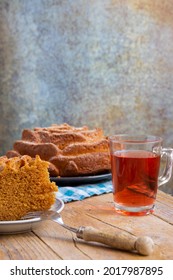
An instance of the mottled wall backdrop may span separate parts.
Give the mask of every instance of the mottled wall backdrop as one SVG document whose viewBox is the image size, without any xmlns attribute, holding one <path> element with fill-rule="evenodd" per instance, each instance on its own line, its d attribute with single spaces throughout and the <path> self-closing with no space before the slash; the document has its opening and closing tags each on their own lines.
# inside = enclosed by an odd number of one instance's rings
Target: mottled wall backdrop
<svg viewBox="0 0 173 280">
<path fill-rule="evenodd" d="M 130 132 L 150 133 L 164 136 L 165 145 L 173 145 L 173 0 L 47 0 L 0 0 L 0 141 L 0 153 L 4 154 L 6 150 L 11 148 L 14 140 L 20 138 L 22 129 L 37 126 L 47 126 L 53 123 L 59 123 L 66 122 L 78 126 L 87 124 L 91 127 L 102 126 L 106 134 Z"/>
</svg>

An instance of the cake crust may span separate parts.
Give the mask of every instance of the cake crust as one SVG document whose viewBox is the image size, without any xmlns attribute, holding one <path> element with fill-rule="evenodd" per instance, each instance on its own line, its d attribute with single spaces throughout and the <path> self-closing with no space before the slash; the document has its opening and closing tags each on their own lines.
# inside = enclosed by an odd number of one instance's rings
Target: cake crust
<svg viewBox="0 0 173 280">
<path fill-rule="evenodd" d="M 61 176 L 62 177 L 66 177 L 88 175 L 95 175 L 110 172 L 110 159 L 108 141 L 101 128 L 89 129 L 88 126 L 78 127 L 71 126 L 65 123 L 63 124 L 54 124 L 49 127 L 37 127 L 33 129 L 24 129 L 22 133 L 22 139 L 14 142 L 13 149 L 6 153 L 7 157 L 12 157 L 18 155 L 28 155 L 32 157 L 39 155 L 41 159 L 49 162 L 49 172 L 51 177 Z"/>
</svg>

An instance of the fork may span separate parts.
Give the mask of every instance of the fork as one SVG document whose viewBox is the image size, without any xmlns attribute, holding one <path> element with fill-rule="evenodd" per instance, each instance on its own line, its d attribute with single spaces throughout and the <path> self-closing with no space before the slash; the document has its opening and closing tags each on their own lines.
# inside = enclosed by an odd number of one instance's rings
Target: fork
<svg viewBox="0 0 173 280">
<path fill-rule="evenodd" d="M 47 220 L 51 220 L 58 223 L 58 224 L 71 231 L 75 233 L 77 237 L 86 241 L 92 241 L 101 243 L 109 246 L 116 249 L 128 251 L 135 252 L 141 255 L 146 255 L 144 256 L 150 255 L 153 251 L 154 245 L 153 241 L 150 237 L 146 236 L 136 237 L 128 233 L 123 231 L 120 233 L 116 232 L 112 232 L 100 231 L 97 229 L 93 227 L 89 226 L 83 227 L 85 226 L 80 226 L 79 228 L 75 228 L 65 224 L 61 216 L 58 212 L 51 210 L 47 210 L 43 211 L 40 211 L 30 212 L 21 219 L 25 219 L 40 218 L 41 221 Z"/>
</svg>

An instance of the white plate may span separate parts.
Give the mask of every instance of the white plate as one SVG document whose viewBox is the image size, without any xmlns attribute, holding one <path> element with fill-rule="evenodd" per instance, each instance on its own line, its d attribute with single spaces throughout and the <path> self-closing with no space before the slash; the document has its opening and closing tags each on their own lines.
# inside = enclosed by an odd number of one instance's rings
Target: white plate
<svg viewBox="0 0 173 280">
<path fill-rule="evenodd" d="M 33 229 L 37 226 L 38 226 L 41 221 L 41 219 L 39 218 L 34 218 L 30 219 L 23 220 L 9 221 L 0 221 L 0 234 L 13 234 L 25 232 L 30 231 Z M 56 212 L 60 213 L 64 207 L 64 203 L 61 199 L 57 198 L 55 203 L 51 208 L 51 209 L 56 211 Z"/>
</svg>

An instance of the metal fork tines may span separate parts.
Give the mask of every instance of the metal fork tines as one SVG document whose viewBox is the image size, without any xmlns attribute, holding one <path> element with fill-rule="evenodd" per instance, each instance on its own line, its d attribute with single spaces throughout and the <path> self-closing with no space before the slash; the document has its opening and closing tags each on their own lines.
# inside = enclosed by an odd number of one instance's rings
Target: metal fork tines
<svg viewBox="0 0 173 280">
<path fill-rule="evenodd" d="M 56 222 L 65 228 L 75 233 L 76 233 L 78 229 L 71 227 L 65 224 L 64 223 L 60 214 L 59 213 L 52 210 L 48 210 L 44 211 L 40 211 L 30 212 L 23 217 L 22 219 L 29 219 L 40 218 L 40 220 L 51 220 Z"/>
</svg>

